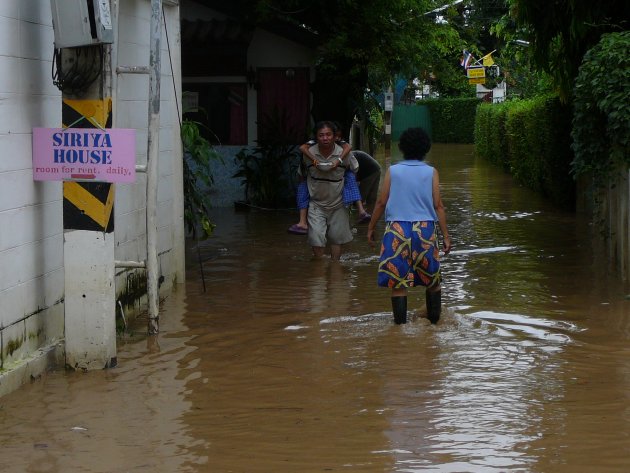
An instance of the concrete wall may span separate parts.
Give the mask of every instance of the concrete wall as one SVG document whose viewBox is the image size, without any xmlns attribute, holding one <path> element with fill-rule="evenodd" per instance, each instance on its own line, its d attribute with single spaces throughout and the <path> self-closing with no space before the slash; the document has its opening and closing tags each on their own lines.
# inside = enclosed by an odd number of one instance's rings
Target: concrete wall
<svg viewBox="0 0 630 473">
<path fill-rule="evenodd" d="M 181 63 L 179 27 L 179 9 L 165 5 L 166 28 L 162 30 L 160 129 L 159 137 L 160 151 L 158 201 L 158 248 L 160 275 L 164 277 L 164 290 L 169 288 L 174 281 L 184 282 L 184 242 L 183 213 L 182 152 L 179 134 L 179 115 L 177 104 L 181 104 Z M 136 183 L 116 186 L 115 214 L 116 259 L 137 261 L 146 259 L 146 174 L 138 173 Z M 136 151 L 138 164 L 147 165 L 147 141 L 149 81 L 148 75 L 132 74 L 114 74 L 113 89 L 114 112 L 113 117 L 114 128 L 135 128 L 137 134 Z M 149 66 L 150 16 L 150 2 L 146 0 L 117 0 L 118 9 L 115 36 L 119 39 L 112 50 L 112 61 L 114 66 Z M 117 293 L 124 293 L 124 300 L 138 310 L 145 301 L 134 298 L 138 291 L 138 281 L 143 281 L 142 270 L 118 270 L 116 279 Z M 176 75 L 174 84 L 171 66 Z"/>
<path fill-rule="evenodd" d="M 0 378 L 0 396 L 14 389 L 46 368 L 50 362 L 63 363 L 64 311 L 63 227 L 62 188 L 61 182 L 34 182 L 32 176 L 31 131 L 33 127 L 61 127 L 61 93 L 52 83 L 53 33 L 49 0 L 1 0 L 0 5 Z M 177 109 L 174 102 L 175 92 L 181 90 L 179 48 L 179 9 L 165 4 L 166 20 L 171 46 L 170 51 L 176 78 L 173 86 L 167 39 L 162 40 L 162 110 L 160 138 L 159 227 L 159 248 L 161 273 L 164 277 L 164 290 L 184 277 L 181 164 Z M 111 0 L 116 41 L 112 49 L 113 65 L 148 65 L 150 4 L 149 0 Z M 116 260 L 144 260 L 146 256 L 145 231 L 145 175 L 139 175 L 136 185 L 116 185 L 115 222 Z M 137 150 L 139 163 L 146 163 L 148 76 L 118 76 L 114 73 L 113 95 L 114 127 L 136 128 L 138 132 Z M 116 278 L 116 290 L 119 295 L 127 291 L 129 272 L 119 271 Z"/>
<path fill-rule="evenodd" d="M 609 183 L 609 188 L 602 192 L 599 205 L 597 209 L 598 216 L 597 220 L 604 222 L 604 226 L 607 238 L 607 248 L 610 260 L 623 281 L 630 281 L 630 170 L 625 166 L 618 170 L 613 180 Z"/>
</svg>

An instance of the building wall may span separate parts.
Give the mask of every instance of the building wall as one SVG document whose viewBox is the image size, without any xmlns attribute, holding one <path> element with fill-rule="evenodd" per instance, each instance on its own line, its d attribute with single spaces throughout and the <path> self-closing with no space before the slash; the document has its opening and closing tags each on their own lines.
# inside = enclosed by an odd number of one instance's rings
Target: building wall
<svg viewBox="0 0 630 473">
<path fill-rule="evenodd" d="M 184 237 L 183 219 L 182 155 L 179 127 L 181 96 L 179 9 L 165 5 L 166 28 L 162 30 L 161 47 L 161 75 L 160 130 L 159 134 L 160 154 L 158 194 L 158 252 L 160 275 L 164 277 L 164 291 L 176 280 L 184 281 L 183 253 Z M 115 230 L 116 260 L 140 261 L 146 259 L 146 174 L 138 172 L 136 184 L 117 185 L 115 207 L 116 213 Z M 145 74 L 113 74 L 114 128 L 136 128 L 136 148 L 137 164 L 147 165 L 148 115 L 149 77 Z M 115 35 L 118 39 L 112 51 L 113 66 L 149 66 L 151 8 L 148 0 L 120 0 L 116 2 L 118 20 Z M 142 307 L 144 300 L 134 299 L 138 291 L 137 281 L 143 281 L 142 270 L 117 269 L 117 294 L 123 293 L 125 301 L 137 309 Z M 171 71 L 175 71 L 175 83 Z"/>
<path fill-rule="evenodd" d="M 33 182 L 31 141 L 33 127 L 61 127 L 61 93 L 52 83 L 51 75 L 54 38 L 49 0 L 1 0 L 0 5 L 0 363 L 0 395 L 12 390 L 44 369 L 50 360 L 63 362 L 64 312 L 63 224 L 62 187 L 61 182 Z M 174 87 L 166 39 L 162 40 L 162 88 L 160 140 L 159 223 L 159 256 L 165 291 L 175 280 L 184 280 L 181 162 L 177 108 L 174 103 L 175 90 L 181 90 L 179 59 L 179 7 L 165 6 L 175 81 Z M 137 184 L 116 186 L 115 220 L 116 260 L 144 260 L 146 256 L 145 231 L 145 175 L 138 175 Z M 112 51 L 114 65 L 148 65 L 150 4 L 148 0 L 111 0 L 114 25 L 119 38 Z M 114 127 L 137 128 L 137 162 L 146 163 L 148 108 L 148 75 L 117 76 L 114 72 Z M 116 280 L 117 295 L 127 291 L 128 271 L 119 271 Z"/>
<path fill-rule="evenodd" d="M 63 338 L 63 302 L 64 296 L 62 187 L 60 182 L 34 182 L 32 177 L 31 134 L 32 127 L 59 127 L 61 119 L 61 92 L 51 83 L 51 68 L 53 35 L 49 2 L 30 0 L 6 0 L 0 3 L 0 269 L 0 373 L 9 370 L 20 360 L 28 360 L 39 348 L 53 345 Z M 0 394 L 5 383 L 0 380 Z"/>
<path fill-rule="evenodd" d="M 314 79 L 314 54 L 312 50 L 259 28 L 255 30 L 251 44 L 247 54 L 248 58 L 248 67 L 256 68 L 287 68 L 310 67 L 311 83 Z M 212 162 L 212 171 L 214 178 L 214 183 L 209 192 L 211 202 L 214 207 L 231 207 L 235 202 L 245 200 L 244 187 L 239 180 L 232 177 L 239 169 L 235 159 L 236 154 L 245 146 L 217 146 L 217 151 L 222 157 L 222 162 L 216 161 Z M 257 122 L 258 118 L 257 97 L 257 91 L 255 87 L 247 87 L 247 138 L 249 147 L 254 147 L 258 138 Z M 240 77 L 221 77 L 195 78 L 195 83 L 205 80 L 209 82 L 246 82 L 246 76 Z"/>
</svg>

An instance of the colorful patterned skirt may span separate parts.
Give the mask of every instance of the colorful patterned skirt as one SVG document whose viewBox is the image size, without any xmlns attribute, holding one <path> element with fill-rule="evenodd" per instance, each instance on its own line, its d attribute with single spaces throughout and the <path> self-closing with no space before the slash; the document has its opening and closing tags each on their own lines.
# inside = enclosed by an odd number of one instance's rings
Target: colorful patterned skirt
<svg viewBox="0 0 630 473">
<path fill-rule="evenodd" d="M 441 282 L 439 255 L 439 247 L 435 223 L 430 221 L 408 222 L 394 222 L 387 222 L 382 242 L 380 260 L 378 270 L 378 285 L 382 287 L 397 288 L 402 288 L 419 286 L 430 287 L 437 285 Z"/>
</svg>

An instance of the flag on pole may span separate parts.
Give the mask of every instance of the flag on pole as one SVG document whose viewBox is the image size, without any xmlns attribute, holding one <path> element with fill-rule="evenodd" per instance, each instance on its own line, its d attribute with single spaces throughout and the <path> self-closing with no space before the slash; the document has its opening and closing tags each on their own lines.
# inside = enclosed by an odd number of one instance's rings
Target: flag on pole
<svg viewBox="0 0 630 473">
<path fill-rule="evenodd" d="M 466 69 L 469 67 L 471 62 L 472 62 L 473 58 L 472 54 L 470 54 L 467 50 L 463 50 L 463 55 L 460 62 L 460 65 Z"/>
<path fill-rule="evenodd" d="M 493 65 L 494 63 L 494 61 L 492 57 L 492 52 L 488 54 L 484 56 L 483 55 L 482 62 L 483 66 L 488 67 Z"/>
</svg>

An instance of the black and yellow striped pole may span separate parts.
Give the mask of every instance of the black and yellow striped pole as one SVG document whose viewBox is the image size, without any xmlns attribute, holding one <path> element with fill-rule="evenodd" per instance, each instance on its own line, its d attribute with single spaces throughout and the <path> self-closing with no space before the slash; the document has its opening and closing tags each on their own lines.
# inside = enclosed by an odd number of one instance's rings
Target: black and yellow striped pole
<svg viewBox="0 0 630 473">
<path fill-rule="evenodd" d="M 65 327 L 66 365 L 72 369 L 89 370 L 110 367 L 116 365 L 116 333 L 115 318 L 116 310 L 114 244 L 114 209 L 115 187 L 113 183 L 89 181 L 90 176 L 76 176 L 76 180 L 63 182 L 64 265 L 65 273 Z M 62 120 L 64 128 L 112 128 L 112 97 L 99 97 L 103 88 L 103 64 L 98 64 L 101 69 L 101 83 L 89 88 L 80 98 L 63 95 Z"/>
<path fill-rule="evenodd" d="M 104 182 L 74 181 L 65 181 L 63 185 L 63 200 L 64 230 L 76 230 L 99 231 L 111 233 L 114 229 L 114 216 L 113 212 L 115 188 L 113 184 Z M 82 100 L 63 99 L 62 114 L 63 127 L 82 128 L 111 128 L 111 98 L 106 99 Z"/>
</svg>

